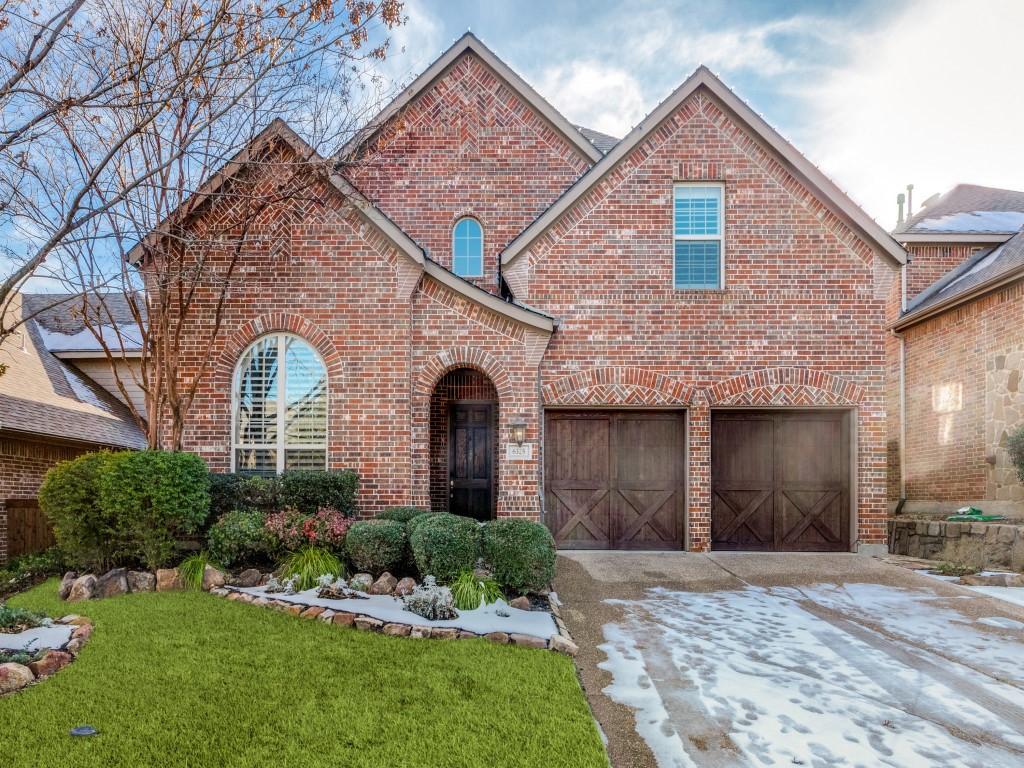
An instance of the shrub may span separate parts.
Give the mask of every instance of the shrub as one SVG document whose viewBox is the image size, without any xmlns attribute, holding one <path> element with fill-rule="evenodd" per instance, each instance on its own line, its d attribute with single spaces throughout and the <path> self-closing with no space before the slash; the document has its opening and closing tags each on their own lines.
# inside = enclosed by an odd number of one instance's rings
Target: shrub
<svg viewBox="0 0 1024 768">
<path fill-rule="evenodd" d="M 344 575 L 342 563 L 334 554 L 327 550 L 319 547 L 305 547 L 297 552 L 290 554 L 281 569 L 281 576 L 287 581 L 291 579 L 294 591 L 303 591 L 317 586 L 322 576 L 340 577 Z"/>
<path fill-rule="evenodd" d="M 454 619 L 458 617 L 451 590 L 447 587 L 437 585 L 434 577 L 429 576 L 424 579 L 424 583 L 415 587 L 412 593 L 403 597 L 404 608 L 431 621 Z"/>
<path fill-rule="evenodd" d="M 384 572 L 398 570 L 404 560 L 407 544 L 407 538 L 404 524 L 394 521 L 377 519 L 369 521 L 358 522 L 351 526 L 346 537 L 346 550 L 350 561 L 355 570 L 368 572 L 376 576 Z"/>
<path fill-rule="evenodd" d="M 543 589 L 553 580 L 556 554 L 554 541 L 548 529 L 541 523 L 518 519 L 503 519 L 485 523 L 482 535 L 482 547 L 484 560 L 490 565 L 497 580 L 503 587 L 522 594 Z"/>
<path fill-rule="evenodd" d="M 104 514 L 117 521 L 118 530 L 127 543 L 131 554 L 137 555 L 148 568 L 153 569 L 164 566 L 172 559 L 179 536 L 195 533 L 207 518 L 209 509 L 208 472 L 202 459 L 193 454 L 150 450 L 112 453 L 99 482 L 99 502 Z"/>
<path fill-rule="evenodd" d="M 42 626 L 45 620 L 44 616 L 25 609 L 12 607 L 0 602 L 0 632 L 15 633 Z"/>
<path fill-rule="evenodd" d="M 103 571 L 123 556 L 116 516 L 100 504 L 99 495 L 100 482 L 114 456 L 111 452 L 104 451 L 82 455 L 70 461 L 61 462 L 49 470 L 39 491 L 40 506 L 53 527 L 56 541 L 71 563 L 92 570 Z"/>
<path fill-rule="evenodd" d="M 286 472 L 281 478 L 281 506 L 293 507 L 307 515 L 315 514 L 319 509 L 326 507 L 337 510 L 346 517 L 353 517 L 356 512 L 355 498 L 358 487 L 358 475 L 351 471 L 319 471 L 304 470 Z"/>
<path fill-rule="evenodd" d="M 320 546 L 339 552 L 343 550 L 347 532 L 353 521 L 337 510 L 329 507 L 322 507 L 313 515 L 304 514 L 293 508 L 287 508 L 280 512 L 267 516 L 265 525 L 268 533 L 283 549 L 290 551 L 295 551 L 305 546 Z"/>
<path fill-rule="evenodd" d="M 437 514 L 417 525 L 410 537 L 410 543 L 416 567 L 423 576 L 431 575 L 443 582 L 449 582 L 455 579 L 461 571 L 473 568 L 479 556 L 479 526 L 474 520 L 450 514 Z"/>
<path fill-rule="evenodd" d="M 207 541 L 210 554 L 215 561 L 227 567 L 231 567 L 239 563 L 251 563 L 271 556 L 278 542 L 267 528 L 264 514 L 260 510 L 250 509 L 231 511 L 221 516 L 208 531 Z"/>
<path fill-rule="evenodd" d="M 277 476 L 263 476 L 223 473 L 210 473 L 210 518 L 216 520 L 229 512 L 236 510 L 257 510 L 267 514 L 274 512 L 281 508 L 281 482 Z"/>
<path fill-rule="evenodd" d="M 480 608 L 482 604 L 491 604 L 504 596 L 498 582 L 491 578 L 480 578 L 472 570 L 465 570 L 460 573 L 451 586 L 455 607 L 461 610 L 471 610 Z"/>
<path fill-rule="evenodd" d="M 1009 435 L 1007 445 L 1010 458 L 1017 471 L 1018 479 L 1024 483 L 1024 424 L 1016 429 Z"/>
<path fill-rule="evenodd" d="M 432 511 L 414 517 L 407 522 L 406 526 L 408 535 L 410 539 L 418 527 L 424 523 L 440 515 L 444 515 L 449 513 L 437 512 Z"/>
<path fill-rule="evenodd" d="M 415 507 L 402 506 L 398 507 L 391 507 L 386 509 L 377 515 L 377 519 L 391 520 L 405 524 L 415 518 L 424 515 L 431 513 L 427 510 Z"/>
</svg>

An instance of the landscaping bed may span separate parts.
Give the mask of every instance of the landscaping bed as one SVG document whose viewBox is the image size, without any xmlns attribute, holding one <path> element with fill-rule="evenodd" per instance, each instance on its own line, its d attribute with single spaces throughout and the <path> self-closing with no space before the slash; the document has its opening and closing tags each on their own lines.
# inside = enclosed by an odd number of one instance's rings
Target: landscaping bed
<svg viewBox="0 0 1024 768">
<path fill-rule="evenodd" d="M 141 593 L 75 604 L 75 610 L 93 619 L 97 629 L 80 659 L 50 681 L 0 700 L 0 732 L 4 733 L 3 766 L 74 765 L 78 768 L 135 768 L 146 765 L 361 767 L 462 766 L 607 766 L 603 746 L 581 691 L 570 658 L 484 642 L 415 642 L 334 627 L 193 592 Z M 14 605 L 56 614 L 67 610 L 58 596 L 56 580 L 11 598 Z M 67 734 L 80 724 L 96 727 L 98 736 L 76 739 Z"/>
<path fill-rule="evenodd" d="M 70 615 L 54 620 L 33 611 L 0 603 L 0 696 L 14 693 L 61 670 L 75 659 L 92 633 L 91 623 L 86 619 L 77 615 Z"/>
</svg>

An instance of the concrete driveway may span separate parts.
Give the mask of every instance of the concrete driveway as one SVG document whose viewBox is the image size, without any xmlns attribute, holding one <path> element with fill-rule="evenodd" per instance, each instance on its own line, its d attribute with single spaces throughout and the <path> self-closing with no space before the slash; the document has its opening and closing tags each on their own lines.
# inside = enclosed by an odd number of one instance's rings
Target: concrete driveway
<svg viewBox="0 0 1024 768">
<path fill-rule="evenodd" d="M 670 766 L 972 766 L 1024 766 L 1024 609 L 865 556 L 805 554 L 570 552 L 559 557 L 556 588 L 565 606 L 564 617 L 580 648 L 577 664 L 589 701 L 607 737 L 612 763 L 619 767 Z"/>
</svg>

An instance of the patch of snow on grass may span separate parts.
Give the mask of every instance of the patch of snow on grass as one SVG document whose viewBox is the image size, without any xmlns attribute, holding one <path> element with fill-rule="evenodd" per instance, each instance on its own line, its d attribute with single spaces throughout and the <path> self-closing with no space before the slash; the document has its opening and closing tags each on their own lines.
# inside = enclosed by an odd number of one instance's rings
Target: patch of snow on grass
<svg viewBox="0 0 1024 768">
<path fill-rule="evenodd" d="M 1004 617 L 985 617 L 978 619 L 978 623 L 1003 629 L 1018 630 L 1024 630 L 1024 622 L 1018 621 Z"/>
<path fill-rule="evenodd" d="M 326 599 L 317 597 L 318 588 L 289 595 L 284 593 L 267 593 L 264 587 L 243 588 L 233 587 L 236 591 L 280 601 L 327 608 L 336 611 L 343 611 L 372 617 L 385 622 L 434 627 L 453 627 L 480 634 L 494 632 L 519 633 L 547 639 L 558 632 L 551 614 L 544 611 L 528 611 L 512 608 L 501 600 L 474 610 L 460 610 L 457 619 L 432 621 L 406 610 L 401 600 L 390 596 L 372 594 L 365 599 Z M 497 611 L 500 607 L 508 612 L 509 616 L 498 616 Z"/>
<path fill-rule="evenodd" d="M 752 588 L 703 594 L 652 589 L 644 601 L 610 601 L 626 608 L 624 622 L 605 626 L 607 662 L 601 665 L 614 675 L 608 697 L 637 710 L 637 729 L 651 747 L 660 766 L 687 765 L 673 749 L 678 743 L 696 765 L 749 765 L 986 766 L 1017 764 L 1024 752 L 1024 737 L 1018 727 L 1024 720 L 1024 699 L 1019 688 L 931 653 L 921 633 L 939 632 L 934 641 L 1007 656 L 1004 663 L 1024 667 L 1024 645 L 1012 646 L 992 631 L 981 632 L 961 615 L 957 621 L 927 594 L 873 585 L 849 585 L 845 588 L 775 589 Z M 731 764 L 718 762 L 699 748 L 717 728 L 719 744 L 729 744 L 740 752 Z M 884 632 L 859 621 L 859 610 L 870 603 L 883 618 Z M 904 617 L 907 625 L 890 636 L 889 621 Z M 969 684 L 975 698 L 964 693 Z M 980 640 L 970 635 L 991 635 Z"/>
<path fill-rule="evenodd" d="M 965 587 L 983 595 L 1012 603 L 1019 606 L 1024 606 L 1024 587 L 975 586 Z"/>
</svg>

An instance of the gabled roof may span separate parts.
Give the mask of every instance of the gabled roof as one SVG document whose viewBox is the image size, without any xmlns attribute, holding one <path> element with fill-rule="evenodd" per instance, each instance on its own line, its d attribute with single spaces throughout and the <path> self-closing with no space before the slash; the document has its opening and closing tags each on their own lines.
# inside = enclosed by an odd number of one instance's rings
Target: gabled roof
<svg viewBox="0 0 1024 768">
<path fill-rule="evenodd" d="M 1024 278 L 1024 230 L 1013 236 L 1004 243 L 981 250 L 944 275 L 917 296 L 894 326 L 897 330 L 902 329 L 997 289 L 1007 284 Z"/>
<path fill-rule="evenodd" d="M 780 157 L 785 167 L 805 184 L 841 218 L 898 264 L 906 263 L 906 253 L 896 240 L 869 216 L 841 190 L 708 69 L 702 65 L 665 100 L 585 174 L 558 200 L 507 246 L 502 254 L 502 264 L 508 264 L 521 254 L 596 184 L 676 111 L 683 102 L 703 86 L 731 113 Z"/>
<path fill-rule="evenodd" d="M 548 333 L 552 332 L 554 325 L 552 318 L 542 313 L 514 302 L 508 302 L 476 285 L 462 279 L 440 265 L 427 259 L 423 249 L 394 222 L 371 202 L 336 169 L 327 173 L 329 183 L 373 225 L 392 242 L 401 253 L 420 266 L 430 275 L 472 301 L 516 321 Z M 194 193 L 179 209 L 168 218 L 179 219 L 196 210 L 205 196 L 212 194 L 243 167 L 246 158 L 275 138 L 284 141 L 301 156 L 324 162 L 325 169 L 327 162 L 283 120 L 277 118 L 254 138 L 250 145 L 239 152 Z M 138 260 L 142 254 L 140 243 L 129 255 L 129 259 Z"/>
<path fill-rule="evenodd" d="M 1024 227 L 1024 192 L 969 184 L 958 184 L 936 200 L 925 205 L 915 214 L 894 230 L 893 235 L 899 240 L 906 242 L 1004 242 Z"/>
<path fill-rule="evenodd" d="M 356 133 L 342 149 L 340 157 L 349 157 L 370 139 L 392 118 L 441 77 L 465 52 L 472 52 L 482 60 L 541 116 L 592 162 L 597 162 L 602 156 L 602 152 L 575 126 L 571 123 L 474 35 L 470 32 L 466 32 L 422 73 L 405 88 L 365 127 Z"/>
<path fill-rule="evenodd" d="M 16 332 L 0 343 L 0 361 L 8 365 L 7 370 L 0 378 L 0 430 L 23 436 L 112 447 L 143 448 L 147 443 L 146 438 L 126 407 L 107 392 L 47 351 L 39 324 L 27 319 Z M 20 313 L 21 307 L 11 309 Z"/>
</svg>

